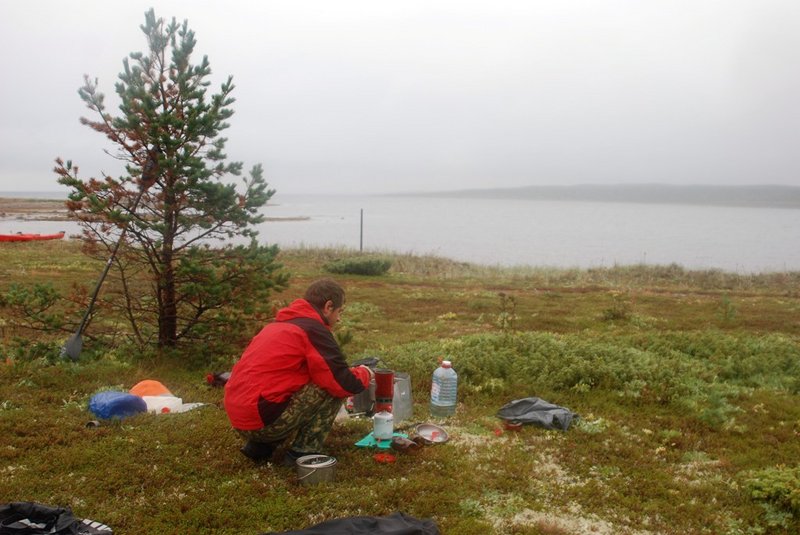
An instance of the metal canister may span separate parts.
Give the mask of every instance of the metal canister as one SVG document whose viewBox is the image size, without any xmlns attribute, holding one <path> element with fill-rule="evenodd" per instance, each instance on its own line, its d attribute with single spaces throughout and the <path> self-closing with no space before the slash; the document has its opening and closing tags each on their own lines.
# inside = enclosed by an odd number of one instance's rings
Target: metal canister
<svg viewBox="0 0 800 535">
<path fill-rule="evenodd" d="M 298 480 L 301 484 L 308 485 L 331 481 L 335 481 L 335 469 L 337 461 L 334 457 L 323 455 L 315 454 L 313 455 L 303 456 L 297 459 L 296 463 Z"/>
<path fill-rule="evenodd" d="M 374 412 L 375 398 L 376 384 L 374 380 L 371 380 L 368 388 L 366 388 L 360 393 L 353 396 L 353 412 L 358 414 L 359 413 L 370 415 Z"/>
<path fill-rule="evenodd" d="M 380 411 L 373 416 L 373 435 L 376 440 L 390 440 L 393 435 L 393 416 L 391 412 L 385 411 Z"/>
</svg>

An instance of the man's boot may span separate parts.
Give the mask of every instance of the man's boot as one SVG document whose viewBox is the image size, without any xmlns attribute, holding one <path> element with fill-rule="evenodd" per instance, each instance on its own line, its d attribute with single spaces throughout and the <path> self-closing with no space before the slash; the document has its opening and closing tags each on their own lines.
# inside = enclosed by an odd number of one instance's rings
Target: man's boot
<svg viewBox="0 0 800 535">
<path fill-rule="evenodd" d="M 271 443 L 257 442 L 249 439 L 244 446 L 240 450 L 241 453 L 252 460 L 257 463 L 270 461 L 277 445 L 276 443 Z"/>
</svg>

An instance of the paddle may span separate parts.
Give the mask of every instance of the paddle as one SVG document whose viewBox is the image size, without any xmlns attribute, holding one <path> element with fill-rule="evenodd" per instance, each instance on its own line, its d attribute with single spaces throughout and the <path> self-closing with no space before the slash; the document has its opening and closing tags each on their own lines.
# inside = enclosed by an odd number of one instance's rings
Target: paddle
<svg viewBox="0 0 800 535">
<path fill-rule="evenodd" d="M 77 330 L 67 341 L 61 348 L 60 357 L 67 357 L 76 362 L 81 352 L 83 342 L 82 338 L 82 334 L 88 322 L 92 310 L 99 293 L 100 288 L 112 264 L 116 254 L 125 236 L 128 226 L 126 222 L 122 229 L 119 239 L 116 243 L 97 283 L 87 309 Z M 151 154 L 151 157 L 145 165 L 142 175 L 139 192 L 131 208 L 130 213 L 134 214 L 139 203 L 145 191 L 155 182 L 156 176 L 155 174 L 156 166 L 154 159 Z"/>
</svg>

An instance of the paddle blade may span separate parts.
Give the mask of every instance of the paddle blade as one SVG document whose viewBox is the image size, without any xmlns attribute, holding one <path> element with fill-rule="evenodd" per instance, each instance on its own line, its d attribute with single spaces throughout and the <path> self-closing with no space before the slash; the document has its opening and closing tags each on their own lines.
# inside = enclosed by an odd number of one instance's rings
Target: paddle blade
<svg viewBox="0 0 800 535">
<path fill-rule="evenodd" d="M 82 349 L 82 338 L 80 334 L 76 333 L 68 339 L 64 345 L 61 350 L 61 357 L 69 357 L 72 361 L 77 361 Z"/>
</svg>

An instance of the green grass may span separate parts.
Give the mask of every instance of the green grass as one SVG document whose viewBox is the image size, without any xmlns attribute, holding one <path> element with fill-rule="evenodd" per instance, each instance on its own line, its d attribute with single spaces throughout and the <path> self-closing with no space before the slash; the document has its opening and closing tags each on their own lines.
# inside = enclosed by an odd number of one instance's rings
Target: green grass
<svg viewBox="0 0 800 535">
<path fill-rule="evenodd" d="M 104 521 L 119 534 L 160 533 L 250 533 L 296 529 L 340 516 L 389 514 L 398 510 L 420 518 L 432 517 L 445 534 L 689 533 L 734 534 L 790 534 L 800 530 L 797 475 L 800 446 L 800 272 L 741 276 L 714 271 L 692 272 L 676 266 L 627 266 L 590 270 L 482 267 L 443 259 L 381 252 L 393 265 L 385 276 L 339 275 L 349 294 L 341 331 L 353 338 L 343 347 L 350 359 L 378 354 L 390 368 L 411 373 L 415 423 L 429 420 L 426 403 L 430 377 L 439 357 L 450 358 L 459 374 L 459 408 L 454 418 L 441 421 L 453 438 L 445 445 L 427 447 L 415 454 L 399 454 L 396 464 L 383 465 L 352 445 L 370 430 L 370 421 L 352 420 L 337 424 L 329 438 L 328 451 L 338 459 L 338 482 L 310 487 L 298 486 L 292 470 L 278 466 L 254 466 L 237 452 L 241 441 L 230 428 L 221 405 L 222 391 L 205 386 L 204 373 L 230 366 L 242 348 L 240 340 L 224 355 L 173 354 L 161 357 L 127 346 L 122 338 L 85 341 L 85 359 L 76 364 L 44 358 L 67 336 L 48 337 L 22 328 L 6 315 L 0 328 L 0 434 L 0 502 L 27 500 L 72 507 L 76 515 Z M 0 272 L 0 293 L 14 283 L 47 282 L 66 294 L 75 283 L 92 285 L 103 263 L 84 259 L 73 242 L 31 244 L 5 249 Z M 87 401 L 99 389 L 126 389 L 144 378 L 158 379 L 186 401 L 206 402 L 208 406 L 181 415 L 139 416 L 88 429 Z M 525 427 L 519 432 L 505 431 L 494 414 L 505 401 L 534 395 L 580 413 L 581 419 L 566 433 Z M 293 274 L 290 288 L 275 297 L 276 305 L 293 300 L 333 260 L 359 255 L 355 250 L 305 248 L 283 251 L 280 259 Z M 40 344 L 15 351 L 22 336 Z"/>
</svg>

